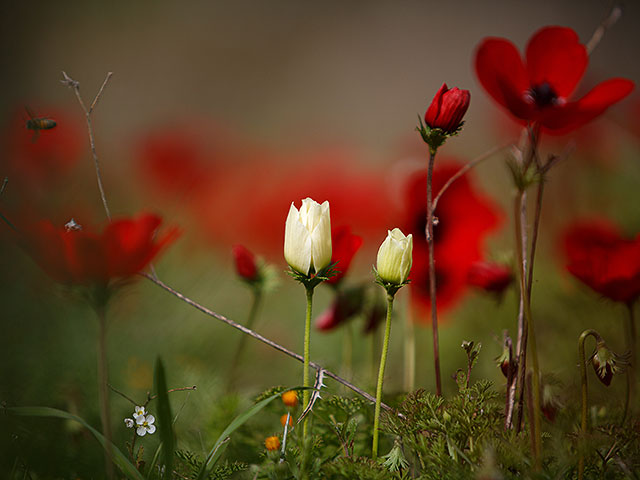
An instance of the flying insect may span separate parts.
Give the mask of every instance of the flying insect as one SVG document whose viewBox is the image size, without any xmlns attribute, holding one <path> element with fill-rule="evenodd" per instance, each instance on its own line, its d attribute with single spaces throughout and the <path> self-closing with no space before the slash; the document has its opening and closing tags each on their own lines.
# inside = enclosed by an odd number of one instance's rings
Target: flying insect
<svg viewBox="0 0 640 480">
<path fill-rule="evenodd" d="M 54 128 L 58 123 L 54 120 L 49 118 L 40 117 L 36 117 L 31 110 L 27 107 L 25 107 L 27 113 L 29 118 L 26 122 L 26 128 L 34 131 L 31 141 L 35 143 L 39 136 L 40 130 L 49 130 Z"/>
</svg>

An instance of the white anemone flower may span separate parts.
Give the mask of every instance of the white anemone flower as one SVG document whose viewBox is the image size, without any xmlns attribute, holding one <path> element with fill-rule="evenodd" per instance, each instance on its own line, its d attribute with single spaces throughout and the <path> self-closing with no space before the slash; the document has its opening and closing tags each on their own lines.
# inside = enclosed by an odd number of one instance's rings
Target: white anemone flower
<svg viewBox="0 0 640 480">
<path fill-rule="evenodd" d="M 126 418 L 125 417 L 124 422 L 127 428 L 133 428 L 133 427 L 135 423 L 133 419 L 131 418 Z"/>
<path fill-rule="evenodd" d="M 137 429 L 136 431 L 139 436 L 143 436 L 147 434 L 147 433 L 152 434 L 156 431 L 156 427 L 152 424 L 155 422 L 155 418 L 151 415 L 147 415 L 145 416 L 141 415 L 136 418 Z"/>
<path fill-rule="evenodd" d="M 304 275 L 319 271 L 330 264 L 332 253 L 330 215 L 329 201 L 319 204 L 310 198 L 305 198 L 299 211 L 292 202 L 286 221 L 285 230 L 284 255 L 288 264 L 295 270 Z"/>
</svg>

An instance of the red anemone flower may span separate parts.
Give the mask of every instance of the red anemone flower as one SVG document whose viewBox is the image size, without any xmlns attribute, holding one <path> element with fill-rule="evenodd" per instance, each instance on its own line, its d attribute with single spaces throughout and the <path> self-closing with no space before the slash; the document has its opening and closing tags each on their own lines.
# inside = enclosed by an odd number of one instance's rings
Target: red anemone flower
<svg viewBox="0 0 640 480">
<path fill-rule="evenodd" d="M 627 303 L 635 301 L 640 295 L 640 234 L 633 239 L 624 238 L 618 229 L 608 221 L 602 219 L 578 222 L 569 227 L 563 237 L 564 250 L 568 261 L 567 268 L 571 274 L 598 293 L 612 300 Z"/>
<path fill-rule="evenodd" d="M 622 78 L 613 78 L 600 83 L 579 100 L 569 100 L 585 72 L 588 62 L 588 53 L 573 30 L 566 27 L 550 26 L 539 29 L 527 43 L 525 62 L 521 57 L 516 47 L 507 39 L 491 37 L 484 39 L 477 48 L 475 60 L 475 70 L 481 84 L 493 99 L 508 110 L 515 117 L 523 123 L 536 122 L 551 132 L 564 133 L 583 125 L 600 115 L 608 108 L 629 94 L 635 85 L 632 81 Z"/>
<path fill-rule="evenodd" d="M 500 224 L 500 214 L 496 206 L 485 196 L 472 187 L 469 173 L 452 184 L 439 200 L 435 213 L 438 223 L 434 227 L 434 237 L 437 297 L 437 303 L 439 310 L 450 308 L 460 299 L 466 288 L 468 271 L 472 264 L 482 258 L 484 238 Z M 426 171 L 420 170 L 409 179 L 406 189 L 406 222 L 403 231 L 413 234 L 414 244 L 410 287 L 413 300 L 425 307 L 430 306 L 428 252 L 425 236 L 426 214 Z M 447 180 L 459 170 L 460 165 L 453 163 L 440 163 L 433 171 L 433 191 L 437 193 Z M 418 315 L 420 321 L 429 322 L 428 316 Z"/>
<path fill-rule="evenodd" d="M 331 278 L 326 282 L 332 285 L 337 285 L 342 279 L 347 272 L 353 258 L 363 243 L 362 237 L 352 234 L 350 226 L 340 226 L 332 228 L 332 254 L 331 263 L 337 262 L 335 268 L 339 273 Z"/>
<path fill-rule="evenodd" d="M 501 296 L 506 289 L 513 281 L 514 277 L 511 268 L 499 264 L 482 261 L 474 263 L 469 269 L 467 275 L 467 280 L 469 284 L 490 293 L 494 293 Z"/>
<path fill-rule="evenodd" d="M 179 231 L 173 227 L 161 235 L 156 236 L 156 232 L 162 221 L 160 217 L 149 214 L 142 214 L 135 218 L 117 219 L 108 224 L 101 234 L 83 228 L 72 221 L 61 227 L 57 227 L 48 221 L 42 221 L 23 231 L 21 235 L 21 243 L 39 266 L 55 280 L 63 284 L 89 286 L 108 287 L 110 282 L 131 277 L 146 267 L 161 250 L 175 240 Z"/>
</svg>

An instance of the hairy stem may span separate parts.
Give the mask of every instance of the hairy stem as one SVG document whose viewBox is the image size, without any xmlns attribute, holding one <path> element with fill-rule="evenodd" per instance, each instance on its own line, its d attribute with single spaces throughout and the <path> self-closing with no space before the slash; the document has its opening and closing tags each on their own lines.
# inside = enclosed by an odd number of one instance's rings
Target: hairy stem
<svg viewBox="0 0 640 480">
<path fill-rule="evenodd" d="M 587 337 L 592 336 L 598 341 L 599 335 L 595 330 L 589 329 L 583 332 L 579 337 L 578 344 L 578 349 L 581 377 L 581 383 L 582 387 L 581 391 L 582 397 L 581 420 L 581 431 L 584 441 L 584 437 L 587 433 L 588 409 L 587 373 L 586 368 L 585 353 L 584 344 Z M 579 449 L 578 479 L 583 480 L 585 463 L 584 454 L 584 450 L 582 446 Z"/>
<path fill-rule="evenodd" d="M 394 296 L 388 293 L 387 298 L 387 311 L 384 337 L 377 382 L 376 395 L 376 401 L 374 417 L 373 442 L 372 447 L 372 458 L 374 461 L 377 457 L 378 451 L 379 429 L 379 421 L 383 382 L 387 356 L 388 352 L 391 327 L 391 322 L 394 298 Z"/>
<path fill-rule="evenodd" d="M 309 371 L 310 353 L 310 342 L 311 320 L 312 309 L 313 287 L 306 287 L 306 297 L 307 301 L 305 327 L 303 357 L 304 357 L 303 368 L 303 387 L 311 387 Z M 309 389 L 305 389 L 303 392 L 303 409 L 306 409 L 309 403 L 310 393 Z M 303 439 L 306 439 L 308 431 L 308 419 L 305 419 L 303 425 Z"/>
<path fill-rule="evenodd" d="M 426 239 L 428 247 L 429 265 L 429 288 L 431 308 L 431 317 L 433 344 L 435 377 L 436 385 L 436 395 L 441 397 L 442 393 L 440 368 L 438 322 L 437 315 L 436 290 L 436 278 L 434 252 L 433 223 L 434 214 L 432 194 L 432 180 L 436 151 L 430 148 L 427 175 L 427 210 L 426 233 Z"/>
</svg>

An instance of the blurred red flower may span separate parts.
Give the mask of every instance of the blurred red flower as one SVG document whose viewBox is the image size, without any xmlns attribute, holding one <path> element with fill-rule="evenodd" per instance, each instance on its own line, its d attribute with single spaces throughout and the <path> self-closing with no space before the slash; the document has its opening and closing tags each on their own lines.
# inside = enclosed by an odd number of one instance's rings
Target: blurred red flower
<svg viewBox="0 0 640 480">
<path fill-rule="evenodd" d="M 446 133 L 453 133 L 458 129 L 469 106 L 470 100 L 470 94 L 468 90 L 462 90 L 456 87 L 450 90 L 444 82 L 434 97 L 430 105 L 425 114 L 425 123 L 432 128 L 439 128 Z"/>
<path fill-rule="evenodd" d="M 108 224 L 102 233 L 97 233 L 71 222 L 62 227 L 57 227 L 48 221 L 43 221 L 22 230 L 20 234 L 20 242 L 27 252 L 42 269 L 55 280 L 63 284 L 89 286 L 108 287 L 111 281 L 131 277 L 146 267 L 161 250 L 176 239 L 179 230 L 171 228 L 161 235 L 156 237 L 157 230 L 162 221 L 160 217 L 150 214 L 142 214 L 135 218 L 117 219 Z"/>
<path fill-rule="evenodd" d="M 2 174 L 7 175 L 12 183 L 25 183 L 30 186 L 34 184 L 42 184 L 53 181 L 57 176 L 66 172 L 79 160 L 85 144 L 86 132 L 83 132 L 80 121 L 64 111 L 48 110 L 46 117 L 55 120 L 57 124 L 55 128 L 44 130 L 39 130 L 35 138 L 34 131 L 26 128 L 26 122 L 29 118 L 26 112 L 20 109 L 10 117 L 7 124 L 2 133 L 2 163 L 6 162 L 6 169 Z"/>
<path fill-rule="evenodd" d="M 475 68 L 478 79 L 490 96 L 523 123 L 536 122 L 551 132 L 564 133 L 574 129 L 592 120 L 629 94 L 635 85 L 632 81 L 621 78 L 613 78 L 600 83 L 578 101 L 569 100 L 586 70 L 588 62 L 588 55 L 585 46 L 580 44 L 577 34 L 569 27 L 549 26 L 538 30 L 529 41 L 526 48 L 526 63 L 522 60 L 516 47 L 507 39 L 491 37 L 484 39 L 476 49 Z"/>
<path fill-rule="evenodd" d="M 337 285 L 342 279 L 348 271 L 354 256 L 362 245 L 363 241 L 362 237 L 352 234 L 350 226 L 340 226 L 332 228 L 332 254 L 331 263 L 338 262 L 334 268 L 340 273 L 330 278 L 327 283 L 333 285 Z"/>
<path fill-rule="evenodd" d="M 366 288 L 363 284 L 352 288 L 337 291 L 333 301 L 327 309 L 316 318 L 315 322 L 315 326 L 318 330 L 325 331 L 332 330 L 362 312 L 365 301 L 365 292 Z"/>
<path fill-rule="evenodd" d="M 434 230 L 437 300 L 439 310 L 450 308 L 460 299 L 466 288 L 468 271 L 472 264 L 482 258 L 483 242 L 486 235 L 498 227 L 501 215 L 498 209 L 490 199 L 475 190 L 472 186 L 469 173 L 452 184 L 439 200 L 435 214 L 437 221 Z M 425 237 L 426 213 L 426 188 L 427 176 L 426 171 L 421 170 L 409 178 L 406 188 L 406 219 L 403 231 L 414 235 L 413 264 L 410 276 L 410 286 L 413 300 L 425 308 L 430 305 L 429 290 L 428 249 Z M 433 173 L 433 191 L 437 193 L 450 177 L 462 167 L 454 162 L 438 163 Z M 429 322 L 428 316 L 417 315 L 422 321 Z"/>
<path fill-rule="evenodd" d="M 481 289 L 489 293 L 493 293 L 501 295 L 509 285 L 513 282 L 514 278 L 511 268 L 499 264 L 482 261 L 478 261 L 471 265 L 467 273 L 467 282 L 473 286 Z"/>
<path fill-rule="evenodd" d="M 237 244 L 233 246 L 232 251 L 236 273 L 243 279 L 249 282 L 255 281 L 258 276 L 258 269 L 255 257 L 252 252 L 242 245 Z"/>
<path fill-rule="evenodd" d="M 624 238 L 617 227 L 603 219 L 596 219 L 577 222 L 570 226 L 565 232 L 562 239 L 566 257 L 568 261 L 567 268 L 570 273 L 599 294 L 615 301 L 630 303 L 636 300 L 640 294 L 640 234 L 633 239 Z"/>
</svg>

